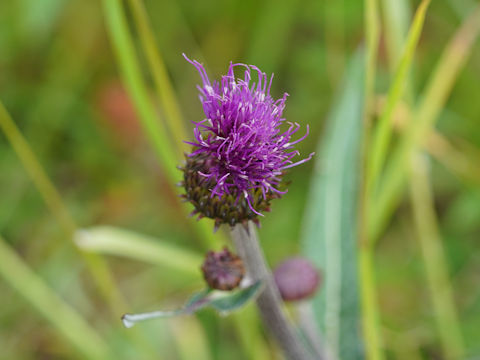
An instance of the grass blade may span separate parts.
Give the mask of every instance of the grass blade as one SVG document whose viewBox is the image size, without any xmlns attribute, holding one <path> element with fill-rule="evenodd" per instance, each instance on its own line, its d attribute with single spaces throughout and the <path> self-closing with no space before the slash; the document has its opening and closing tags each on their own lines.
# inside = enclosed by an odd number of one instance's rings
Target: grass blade
<svg viewBox="0 0 480 360">
<path fill-rule="evenodd" d="M 426 88 L 422 100 L 414 113 L 407 129 L 400 142 L 395 149 L 380 185 L 378 196 L 373 200 L 372 207 L 377 215 L 371 218 L 369 225 L 370 238 L 374 241 L 378 238 L 390 218 L 402 192 L 407 175 L 410 157 L 413 151 L 423 145 L 423 141 L 440 113 L 452 89 L 458 74 L 467 60 L 473 45 L 480 31 L 480 6 L 466 19 L 447 46 Z"/>
<path fill-rule="evenodd" d="M 402 55 L 402 51 L 405 47 L 405 42 L 409 28 L 411 10 L 409 2 L 405 2 L 394 0 L 382 0 L 382 7 L 385 38 L 385 44 L 387 48 L 390 72 L 394 73 L 396 68 L 397 68 Z"/>
<path fill-rule="evenodd" d="M 441 340 L 445 358 L 450 359 L 461 359 L 466 355 L 457 314 L 454 302 L 453 291 L 449 279 L 447 262 L 442 244 L 434 209 L 432 192 L 427 169 L 428 163 L 419 154 L 412 158 L 410 177 L 411 200 L 413 207 L 413 211 L 417 232 L 417 236 L 421 247 L 433 309 L 434 317 Z"/>
<path fill-rule="evenodd" d="M 103 0 L 104 14 L 106 21 L 113 48 L 117 57 L 117 61 L 129 94 L 137 110 L 145 132 L 157 154 L 161 165 L 171 185 L 178 183 L 181 179 L 181 172 L 177 170 L 177 165 L 183 160 L 177 153 L 169 140 L 165 127 L 158 121 L 157 116 L 152 104 L 144 81 L 142 75 L 131 36 L 129 32 L 121 1 L 119 0 Z M 214 239 L 212 230 L 213 226 L 212 221 L 209 222 L 205 221 L 199 222 L 194 222 L 193 225 L 206 244 L 210 246 L 214 243 Z M 191 212 L 184 206 L 185 214 Z M 218 234 L 217 239 L 222 235 Z"/>
<path fill-rule="evenodd" d="M 101 360 L 114 358 L 110 352 L 106 344 L 96 332 L 71 306 L 66 303 L 49 288 L 42 279 L 37 276 L 12 249 L 8 246 L 4 240 L 0 236 L 0 275 L 42 315 L 52 324 L 63 337 L 75 347 L 78 352 L 88 359 L 92 359 Z"/>
<path fill-rule="evenodd" d="M 371 155 L 371 161 L 367 162 L 367 184 L 371 185 L 372 193 L 376 188 L 377 178 L 384 163 L 393 130 L 393 123 L 392 119 L 394 111 L 398 103 L 402 96 L 408 80 L 408 74 L 410 70 L 413 58 L 424 23 L 426 13 L 430 0 L 424 0 L 419 6 L 417 10 L 411 27 L 409 32 L 404 50 L 395 73 L 394 79 L 387 96 L 386 104 L 383 110 L 378 124 L 372 140 Z"/>
<path fill-rule="evenodd" d="M 106 21 L 107 28 L 123 79 L 129 94 L 135 106 L 144 130 L 150 141 L 160 160 L 161 165 L 171 184 L 177 183 L 180 179 L 180 172 L 175 168 L 180 159 L 173 150 L 171 143 L 164 128 L 158 120 L 158 116 L 150 100 L 150 96 L 144 81 L 138 60 L 135 54 L 135 48 L 131 37 L 129 33 L 127 23 L 120 0 L 103 0 L 104 14 Z"/>
<path fill-rule="evenodd" d="M 377 59 L 380 29 L 380 24 L 378 10 L 378 4 L 377 0 L 367 0 L 365 4 L 364 22 L 365 26 L 365 33 L 367 49 L 366 60 L 365 91 L 365 120 L 369 125 L 371 120 L 372 110 L 374 103 L 374 88 L 376 75 Z"/>
<path fill-rule="evenodd" d="M 165 117 L 165 122 L 174 139 L 180 158 L 187 149 L 186 144 L 182 141 L 188 138 L 187 137 L 185 128 L 179 106 L 163 60 L 156 44 L 154 35 L 149 23 L 148 16 L 142 0 L 129 0 L 130 7 L 132 11 L 135 24 L 140 37 L 141 44 L 150 68 L 156 89 Z"/>
<path fill-rule="evenodd" d="M 323 330 L 328 351 L 343 360 L 362 358 L 362 345 L 360 334 L 354 330 L 360 327 L 359 321 L 360 315 L 357 281 L 356 251 L 357 243 L 357 185 L 359 181 L 359 157 L 362 133 L 362 120 L 364 96 L 364 71 L 363 54 L 357 54 L 346 76 L 345 90 L 328 119 L 326 134 L 318 152 L 306 214 L 303 238 L 303 253 L 324 271 L 324 287 L 315 297 L 313 301 L 314 311 L 319 328 Z"/>
<path fill-rule="evenodd" d="M 368 213 L 371 187 L 365 172 L 362 176 L 362 191 L 359 197 L 360 201 L 359 207 L 360 211 L 359 218 L 359 253 L 358 258 L 361 283 L 362 325 L 366 357 L 377 360 L 382 358 L 380 325 L 376 292 L 373 258 L 373 248 L 369 243 L 367 226 L 369 217 L 373 214 Z M 375 85 L 380 28 L 379 11 L 378 1 L 374 0 L 365 1 L 364 20 L 365 33 L 367 49 L 365 69 L 365 92 L 364 107 L 362 157 L 362 164 L 366 169 L 369 160 L 368 153 L 371 134 L 371 127 L 375 95 Z"/>
<path fill-rule="evenodd" d="M 51 181 L 32 150 L 5 108 L 0 101 L 0 128 L 5 134 L 7 138 L 39 192 L 57 220 L 62 229 L 68 238 L 75 232 L 76 225 L 68 210 L 62 200 L 60 195 Z M 101 294 L 110 304 L 113 312 L 120 312 L 124 306 L 124 302 L 114 282 L 107 265 L 102 258 L 94 254 L 86 254 L 81 252 L 80 254 L 85 262 Z"/>
<path fill-rule="evenodd" d="M 172 270 L 179 271 L 196 277 L 200 277 L 200 266 L 203 260 L 202 256 L 189 250 L 184 249 L 161 240 L 134 232 L 108 226 L 98 226 L 93 228 L 78 230 L 75 235 L 75 243 L 82 249 L 86 251 L 125 257 L 161 266 L 165 266 Z"/>
<path fill-rule="evenodd" d="M 69 234 L 73 233 L 76 227 L 75 223 L 63 202 L 60 195 L 42 167 L 27 141 L 20 131 L 2 103 L 0 101 L 0 128 L 6 136 L 12 147 L 21 161 L 25 169 L 34 183 L 47 205 L 51 210 L 65 233 Z"/>
</svg>

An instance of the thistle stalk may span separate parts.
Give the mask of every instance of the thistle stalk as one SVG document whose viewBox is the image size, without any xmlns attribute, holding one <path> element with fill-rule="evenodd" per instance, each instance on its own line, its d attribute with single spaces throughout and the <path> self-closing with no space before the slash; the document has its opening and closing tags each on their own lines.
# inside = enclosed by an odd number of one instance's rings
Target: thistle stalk
<svg viewBox="0 0 480 360">
<path fill-rule="evenodd" d="M 268 267 L 261 248 L 260 247 L 254 225 L 250 220 L 247 226 L 241 224 L 237 224 L 231 228 L 231 233 L 234 244 L 238 253 L 243 260 L 246 267 L 247 276 L 254 282 L 259 281 L 263 281 L 264 287 L 257 299 L 256 303 L 261 315 L 264 324 L 275 338 L 289 360 L 313 360 L 314 357 L 308 353 L 305 347 L 293 325 L 283 310 L 281 297 L 273 279 L 271 272 Z"/>
</svg>

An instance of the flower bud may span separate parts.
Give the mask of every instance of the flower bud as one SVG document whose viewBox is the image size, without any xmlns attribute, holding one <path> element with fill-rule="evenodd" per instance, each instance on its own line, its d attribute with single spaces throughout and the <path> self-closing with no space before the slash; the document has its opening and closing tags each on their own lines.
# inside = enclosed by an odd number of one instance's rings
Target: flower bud
<svg viewBox="0 0 480 360">
<path fill-rule="evenodd" d="M 320 276 L 318 271 L 309 261 L 301 257 L 292 257 L 294 258 L 289 258 L 280 264 L 274 271 L 274 279 L 281 295 L 284 301 L 295 301 L 307 298 L 313 295 L 319 286 L 320 280 Z"/>
<path fill-rule="evenodd" d="M 245 273 L 245 269 L 242 261 L 240 257 L 232 253 L 225 247 L 222 251 L 217 252 L 209 251 L 202 266 L 204 277 L 210 288 L 219 290 L 228 291 L 238 287 Z"/>
</svg>

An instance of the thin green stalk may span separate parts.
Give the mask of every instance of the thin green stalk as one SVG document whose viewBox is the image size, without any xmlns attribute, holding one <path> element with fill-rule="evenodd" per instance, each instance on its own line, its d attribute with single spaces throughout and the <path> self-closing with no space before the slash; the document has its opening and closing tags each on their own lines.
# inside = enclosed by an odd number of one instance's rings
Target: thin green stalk
<svg viewBox="0 0 480 360">
<path fill-rule="evenodd" d="M 363 333 L 365 344 L 366 358 L 372 360 L 379 360 L 384 359 L 383 347 L 380 329 L 380 317 L 378 309 L 378 304 L 373 260 L 374 256 L 373 247 L 368 245 L 363 244 L 359 249 L 359 263 L 360 273 L 362 306 L 363 328 Z"/>
<path fill-rule="evenodd" d="M 131 36 L 129 32 L 121 1 L 119 0 L 103 0 L 104 12 L 107 28 L 122 76 L 130 96 L 136 108 L 145 132 L 156 152 L 163 170 L 168 178 L 170 184 L 177 184 L 181 179 L 181 172 L 176 168 L 180 161 L 170 141 L 165 127 L 158 121 L 156 112 L 151 102 L 147 88 L 143 79 L 138 60 L 135 54 L 135 50 Z M 207 222 L 203 221 L 194 223 L 195 228 L 201 237 L 210 248 L 215 242 L 212 230 L 214 226 Z M 189 212 L 187 206 L 183 206 L 185 213 Z"/>
<path fill-rule="evenodd" d="M 88 324 L 79 313 L 55 294 L 35 272 L 8 246 L 0 235 L 0 275 L 43 316 L 55 327 L 59 334 L 65 338 L 81 355 L 87 359 L 91 359 L 102 360 L 115 358 L 110 351 L 107 345 L 94 329 Z"/>
<path fill-rule="evenodd" d="M 372 146 L 370 154 L 371 161 L 367 161 L 367 182 L 371 188 L 370 194 L 374 194 L 376 187 L 377 179 L 382 168 L 385 160 L 393 130 L 393 117 L 394 111 L 398 103 L 402 96 L 408 80 L 408 74 L 410 70 L 416 48 L 422 31 L 426 13 L 430 0 L 423 0 L 419 6 L 414 17 L 412 25 L 409 32 L 404 50 L 394 76 L 393 82 L 388 92 L 386 104 L 381 115 L 372 140 Z"/>
<path fill-rule="evenodd" d="M 371 124 L 371 119 L 375 96 L 374 90 L 375 84 L 377 61 L 378 47 L 379 43 L 380 25 L 378 10 L 379 6 L 377 0 L 366 0 L 365 5 L 364 20 L 367 52 L 365 83 L 365 120 L 368 125 L 368 131 Z"/>
<path fill-rule="evenodd" d="M 426 150 L 440 163 L 449 171 L 468 183 L 472 183 L 479 187 L 480 183 L 480 163 L 479 165 L 478 160 L 480 153 L 478 150 L 475 154 L 470 154 L 464 149 L 455 147 L 448 139 L 438 132 L 432 132 L 426 145 Z"/>
<path fill-rule="evenodd" d="M 364 172 L 362 180 L 362 185 L 359 204 L 360 213 L 359 230 L 358 262 L 359 272 L 360 292 L 362 311 L 362 325 L 365 344 L 366 358 L 372 360 L 380 360 L 384 358 L 382 344 L 376 287 L 373 259 L 374 255 L 373 248 L 370 243 L 367 230 L 368 218 L 372 215 L 369 213 L 370 187 L 368 176 Z M 365 97 L 362 152 L 363 156 L 362 160 L 365 169 L 368 159 L 369 148 L 373 109 L 375 94 L 374 88 L 375 84 L 377 59 L 380 29 L 378 0 L 365 0 L 364 21 L 367 50 L 366 54 Z"/>
<path fill-rule="evenodd" d="M 408 35 L 411 11 L 410 3 L 405 1 L 391 0 L 381 0 L 381 6 L 384 28 L 385 43 L 388 55 L 388 63 L 391 74 L 394 74 L 397 67 L 401 59 L 402 51 L 405 47 L 406 39 Z"/>
<path fill-rule="evenodd" d="M 413 115 L 408 127 L 394 151 L 387 167 L 379 189 L 378 196 L 375 197 L 371 208 L 378 215 L 369 219 L 369 231 L 370 237 L 374 242 L 384 229 L 401 195 L 406 178 L 411 154 L 422 145 L 444 105 L 458 75 L 467 60 L 473 45 L 480 32 L 480 5 L 474 12 L 465 20 L 446 48 L 426 88 L 422 100 Z"/>
<path fill-rule="evenodd" d="M 177 183 L 180 179 L 180 173 L 177 169 L 178 159 L 168 136 L 165 128 L 158 120 L 158 116 L 150 100 L 150 95 L 145 84 L 135 50 L 133 42 L 128 30 L 128 26 L 123 9 L 122 5 L 120 0 L 103 0 L 104 14 L 107 27 L 120 70 L 122 76 L 128 92 L 136 108 L 142 125 L 160 161 L 162 168 L 171 184 Z"/>
<path fill-rule="evenodd" d="M 82 229 L 76 232 L 74 239 L 75 243 L 83 250 L 98 253 L 126 257 L 165 267 L 172 271 L 181 272 L 192 277 L 198 277 L 200 273 L 199 267 L 202 262 L 203 258 L 200 254 L 191 251 L 155 238 L 130 231 L 108 226 L 97 226 L 97 227 L 86 229 Z"/>
<path fill-rule="evenodd" d="M 76 227 L 74 222 L 56 189 L 48 177 L 29 145 L 27 141 L 23 136 L 5 108 L 2 102 L 0 102 L 0 126 L 17 155 L 20 159 L 25 168 L 47 205 L 51 210 L 66 234 L 73 233 Z"/>
<path fill-rule="evenodd" d="M 157 94 L 165 116 L 165 122 L 174 139 L 178 153 L 178 156 L 182 157 L 187 148 L 183 140 L 187 139 L 186 131 L 180 109 L 168 73 L 161 55 L 156 44 L 154 35 L 149 22 L 147 13 L 144 4 L 142 0 L 129 0 L 130 8 L 132 9 L 133 17 L 140 38 L 141 44 L 150 68 Z"/>
<path fill-rule="evenodd" d="M 461 330 L 455 305 L 452 287 L 449 280 L 447 260 L 446 260 L 434 208 L 432 192 L 429 179 L 426 160 L 419 154 L 412 158 L 410 177 L 410 196 L 413 208 L 413 213 L 417 230 L 417 235 L 421 248 L 427 277 L 427 281 L 431 296 L 435 321 L 437 326 L 445 357 L 449 359 L 463 359 L 465 351 Z"/>
<path fill-rule="evenodd" d="M 46 203 L 58 221 L 67 238 L 71 238 L 76 229 L 76 225 L 74 221 L 56 189 L 48 177 L 26 140 L 21 133 L 5 108 L 0 101 L 0 128 L 4 133 L 18 156 L 27 172 Z M 108 302 L 114 312 L 121 312 L 124 307 L 124 303 L 114 283 L 113 278 L 104 260 L 99 256 L 95 254 L 88 254 L 80 252 L 101 294 Z"/>
</svg>

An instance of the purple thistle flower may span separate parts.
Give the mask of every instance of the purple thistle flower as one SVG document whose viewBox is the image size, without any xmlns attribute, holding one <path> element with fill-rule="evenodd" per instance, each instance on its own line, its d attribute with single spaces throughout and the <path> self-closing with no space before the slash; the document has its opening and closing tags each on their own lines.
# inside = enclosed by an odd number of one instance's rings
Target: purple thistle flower
<svg viewBox="0 0 480 360">
<path fill-rule="evenodd" d="M 201 156 L 202 159 L 209 159 L 207 169 L 198 172 L 200 176 L 213 181 L 214 185 L 211 189 L 211 197 L 235 194 L 237 201 L 244 197 L 251 211 L 257 215 L 262 215 L 253 205 L 255 200 L 253 195 L 257 190 L 261 190 L 261 195 L 265 200 L 268 194 L 275 193 L 278 197 L 287 192 L 278 188 L 285 170 L 310 160 L 314 153 L 305 158 L 294 163 L 293 159 L 300 153 L 293 147 L 308 135 L 308 127 L 305 135 L 292 142 L 292 137 L 300 128 L 300 124 L 288 122 L 289 128 L 282 133 L 280 127 L 285 121 L 282 115 L 288 93 L 284 94 L 282 98 L 275 100 L 269 95 L 273 76 L 268 80 L 267 75 L 253 65 L 237 64 L 230 64 L 227 74 L 223 76 L 221 82 L 211 82 L 203 66 L 197 61 L 192 61 L 184 54 L 185 59 L 197 68 L 203 84 L 199 86 L 200 98 L 206 118 L 198 122 L 194 122 L 194 141 L 186 143 L 193 145 L 193 150 L 189 157 Z M 243 79 L 235 78 L 234 69 L 242 66 L 245 70 Z M 257 82 L 252 82 L 252 71 L 257 73 Z"/>
</svg>

